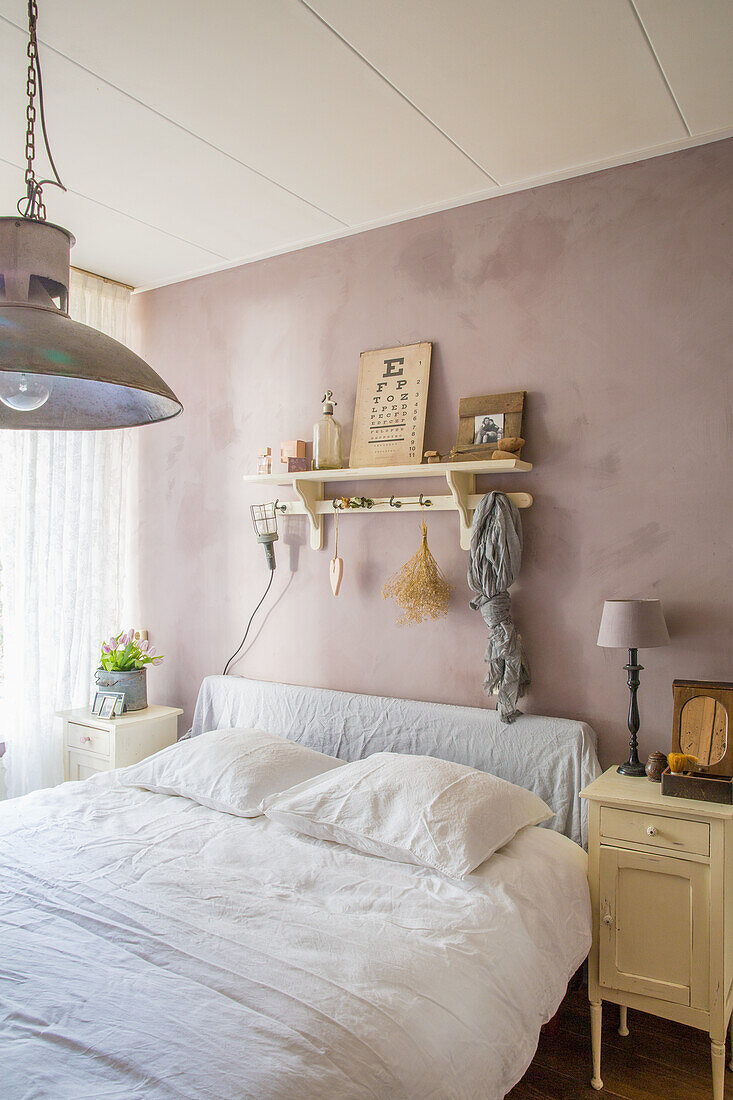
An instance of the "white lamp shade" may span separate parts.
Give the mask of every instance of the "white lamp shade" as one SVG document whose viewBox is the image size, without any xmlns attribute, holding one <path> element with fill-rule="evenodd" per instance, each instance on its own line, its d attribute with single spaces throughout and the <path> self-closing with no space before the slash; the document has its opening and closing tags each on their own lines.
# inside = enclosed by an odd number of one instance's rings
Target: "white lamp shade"
<svg viewBox="0 0 733 1100">
<path fill-rule="evenodd" d="M 668 645 L 670 640 L 661 604 L 658 599 L 645 599 L 641 600 L 605 600 L 599 631 L 597 645 L 603 647 L 637 649 L 652 648 Z"/>
</svg>

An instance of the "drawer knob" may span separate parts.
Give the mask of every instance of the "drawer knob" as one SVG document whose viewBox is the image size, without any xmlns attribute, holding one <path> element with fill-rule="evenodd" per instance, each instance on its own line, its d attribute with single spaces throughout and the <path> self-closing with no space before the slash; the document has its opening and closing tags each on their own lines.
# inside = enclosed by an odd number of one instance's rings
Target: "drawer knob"
<svg viewBox="0 0 733 1100">
<path fill-rule="evenodd" d="M 657 834 L 657 829 L 654 825 L 649 825 L 646 830 L 648 837 L 655 837 Z"/>
<path fill-rule="evenodd" d="M 91 742 L 92 740 L 91 736 L 90 736 L 84 735 L 86 736 L 81 736 L 80 741 L 83 743 Z"/>
</svg>

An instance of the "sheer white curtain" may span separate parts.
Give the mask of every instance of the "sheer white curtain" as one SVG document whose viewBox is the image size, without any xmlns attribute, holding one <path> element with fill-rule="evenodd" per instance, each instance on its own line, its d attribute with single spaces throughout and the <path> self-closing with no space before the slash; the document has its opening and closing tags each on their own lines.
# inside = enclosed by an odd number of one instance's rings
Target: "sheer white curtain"
<svg viewBox="0 0 733 1100">
<path fill-rule="evenodd" d="M 130 430 L 89 432 L 0 431 L 0 564 L 2 568 L 2 621 L 4 636 L 4 678 L 0 738 L 8 743 L 4 759 L 6 792 L 9 798 L 63 780 L 62 745 L 54 711 L 88 704 L 99 643 L 115 629 L 120 629 L 126 558 L 126 495 L 132 443 Z M 130 290 L 87 274 L 72 272 L 70 316 L 126 342 Z"/>
</svg>

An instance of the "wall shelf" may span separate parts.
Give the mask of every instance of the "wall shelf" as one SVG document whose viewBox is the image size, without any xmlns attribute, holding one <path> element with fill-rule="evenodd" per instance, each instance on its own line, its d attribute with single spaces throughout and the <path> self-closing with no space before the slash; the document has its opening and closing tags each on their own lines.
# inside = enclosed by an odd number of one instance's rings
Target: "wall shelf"
<svg viewBox="0 0 733 1100">
<path fill-rule="evenodd" d="M 244 480 L 249 483 L 290 488 L 298 499 L 294 501 L 278 501 L 284 515 L 307 514 L 310 520 L 312 549 L 323 548 L 323 516 L 334 512 L 333 499 L 325 499 L 325 486 L 350 482 L 385 481 L 421 478 L 440 478 L 446 482 L 449 492 L 438 494 L 420 494 L 431 502 L 429 510 L 453 510 L 459 513 L 460 541 L 462 549 L 469 549 L 471 525 L 474 510 L 483 495 L 476 492 L 476 478 L 480 476 L 531 471 L 533 465 L 520 459 L 448 462 L 403 466 L 356 468 L 311 471 L 296 473 L 279 472 L 267 475 L 245 475 Z M 395 493 L 393 497 L 375 498 L 371 509 L 348 509 L 349 513 L 413 510 L 420 508 L 420 496 L 404 496 Z M 520 509 L 530 507 L 533 501 L 529 492 L 508 492 L 509 496 Z M 347 494 L 335 493 L 336 498 Z"/>
</svg>

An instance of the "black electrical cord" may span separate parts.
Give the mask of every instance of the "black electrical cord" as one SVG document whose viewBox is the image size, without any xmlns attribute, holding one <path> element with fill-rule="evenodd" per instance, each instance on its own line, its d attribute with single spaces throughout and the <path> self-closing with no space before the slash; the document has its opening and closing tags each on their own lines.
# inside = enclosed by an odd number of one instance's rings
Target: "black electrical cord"
<svg viewBox="0 0 733 1100">
<path fill-rule="evenodd" d="M 252 613 L 248 623 L 242 640 L 239 646 L 226 663 L 222 675 L 227 675 L 229 667 L 241 651 L 245 643 L 251 626 L 255 616 L 268 594 L 274 578 L 274 570 L 271 570 L 268 584 L 262 597 Z"/>
</svg>

